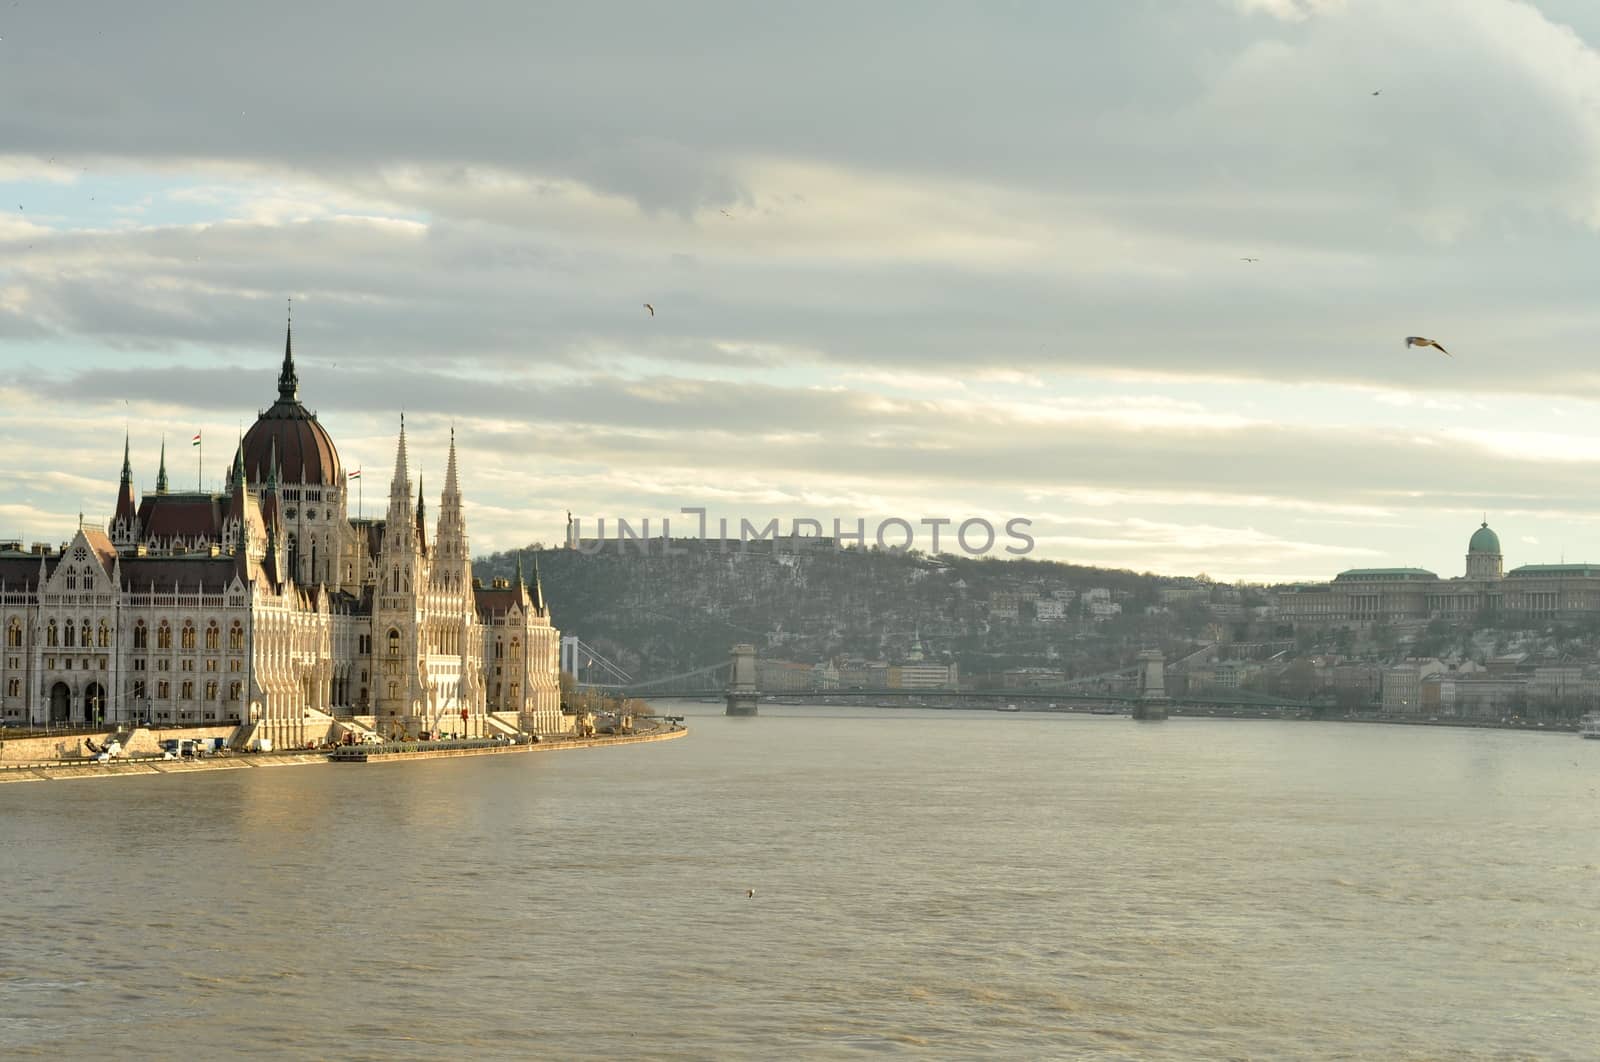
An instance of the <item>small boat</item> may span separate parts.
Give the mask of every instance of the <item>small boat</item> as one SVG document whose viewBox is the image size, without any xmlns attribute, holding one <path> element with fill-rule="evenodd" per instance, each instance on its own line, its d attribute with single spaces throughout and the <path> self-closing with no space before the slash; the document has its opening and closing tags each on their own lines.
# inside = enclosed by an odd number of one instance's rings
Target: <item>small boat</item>
<svg viewBox="0 0 1600 1062">
<path fill-rule="evenodd" d="M 1119 715 L 1123 714 L 1123 710 L 1115 706 L 1101 705 L 1091 707 L 1090 714 L 1095 715 Z"/>
<path fill-rule="evenodd" d="M 1010 712 L 1020 712 L 1021 710 L 1017 704 L 1013 703 L 1009 703 L 998 709 L 999 711 Z"/>
<path fill-rule="evenodd" d="M 1582 738 L 1600 740 L 1600 712 L 1592 712 L 1585 715 L 1581 720 L 1578 732 Z"/>
</svg>

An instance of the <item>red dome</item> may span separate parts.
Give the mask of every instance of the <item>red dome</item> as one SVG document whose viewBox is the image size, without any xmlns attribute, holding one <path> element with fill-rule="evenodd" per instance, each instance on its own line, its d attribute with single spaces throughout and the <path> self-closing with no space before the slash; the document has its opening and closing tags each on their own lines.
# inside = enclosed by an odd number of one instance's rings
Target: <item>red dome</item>
<svg viewBox="0 0 1600 1062">
<path fill-rule="evenodd" d="M 331 486 L 344 486 L 344 476 L 338 454 L 331 438 L 315 416 L 300 403 L 297 396 L 298 382 L 292 358 L 292 336 L 287 336 L 284 363 L 280 373 L 278 401 L 263 413 L 244 436 L 242 447 L 246 478 L 255 485 L 267 481 L 273 460 L 277 462 L 277 478 L 280 483 Z"/>
</svg>

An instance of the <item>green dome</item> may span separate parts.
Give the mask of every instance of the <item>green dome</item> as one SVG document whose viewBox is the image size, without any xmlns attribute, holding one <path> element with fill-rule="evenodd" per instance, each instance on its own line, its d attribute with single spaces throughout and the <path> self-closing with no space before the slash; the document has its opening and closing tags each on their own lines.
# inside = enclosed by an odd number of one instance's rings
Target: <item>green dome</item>
<svg viewBox="0 0 1600 1062">
<path fill-rule="evenodd" d="M 1484 522 L 1472 536 L 1469 542 L 1469 553 L 1496 554 L 1501 554 L 1501 546 L 1497 534 Z"/>
</svg>

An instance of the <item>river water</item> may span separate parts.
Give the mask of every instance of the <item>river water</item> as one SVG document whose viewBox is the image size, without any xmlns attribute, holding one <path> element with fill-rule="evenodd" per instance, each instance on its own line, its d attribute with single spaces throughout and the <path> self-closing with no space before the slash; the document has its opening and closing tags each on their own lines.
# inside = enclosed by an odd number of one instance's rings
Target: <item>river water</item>
<svg viewBox="0 0 1600 1062">
<path fill-rule="evenodd" d="M 1565 735 L 1266 721 L 1135 721 L 1108 717 L 763 706 L 759 719 L 728 719 L 692 703 L 686 740 L 622 748 L 395 764 L 311 766 L 0 786 L 0 1057 L 679 1058 L 1017 1057 L 1022 1058 L 1596 1058 L 1600 1036 L 1600 744 Z"/>
</svg>

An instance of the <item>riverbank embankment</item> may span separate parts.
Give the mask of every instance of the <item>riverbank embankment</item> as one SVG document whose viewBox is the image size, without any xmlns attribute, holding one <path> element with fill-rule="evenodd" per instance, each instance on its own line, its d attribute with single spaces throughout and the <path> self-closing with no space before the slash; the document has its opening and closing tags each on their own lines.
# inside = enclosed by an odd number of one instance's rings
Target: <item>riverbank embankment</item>
<svg viewBox="0 0 1600 1062">
<path fill-rule="evenodd" d="M 103 763 L 74 760 L 5 765 L 0 771 L 0 783 L 175 774 L 203 771 L 249 769 L 334 763 L 332 750 L 299 750 L 267 753 L 233 752 L 202 757 L 168 760 L 157 757 L 116 759 Z M 468 756 L 552 752 L 664 741 L 685 737 L 689 729 L 679 726 L 669 729 L 659 728 L 634 734 L 545 738 L 533 743 L 508 743 L 471 747 L 449 742 L 450 747 L 429 748 L 429 742 L 410 743 L 400 750 L 380 750 L 381 746 L 371 746 L 371 754 L 360 766 Z"/>
</svg>

